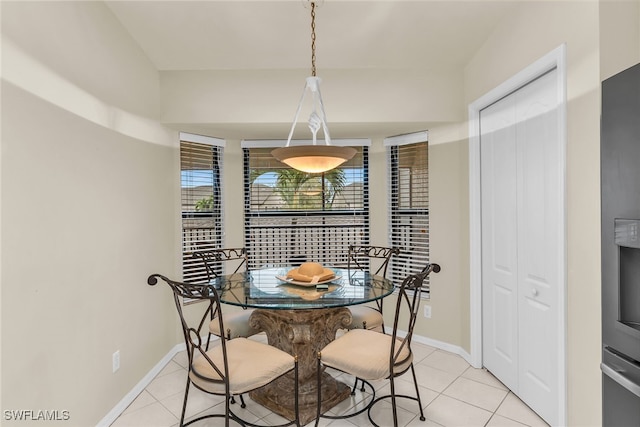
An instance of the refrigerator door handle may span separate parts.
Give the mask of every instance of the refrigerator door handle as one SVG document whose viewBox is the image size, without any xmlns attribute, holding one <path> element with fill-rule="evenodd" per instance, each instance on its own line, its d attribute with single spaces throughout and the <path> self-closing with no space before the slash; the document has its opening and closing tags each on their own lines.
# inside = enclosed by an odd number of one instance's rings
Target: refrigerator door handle
<svg viewBox="0 0 640 427">
<path fill-rule="evenodd" d="M 616 371 L 609 366 L 601 363 L 600 367 L 602 372 L 614 381 L 636 396 L 640 398 L 640 385 L 633 382 L 620 373 Z"/>
</svg>

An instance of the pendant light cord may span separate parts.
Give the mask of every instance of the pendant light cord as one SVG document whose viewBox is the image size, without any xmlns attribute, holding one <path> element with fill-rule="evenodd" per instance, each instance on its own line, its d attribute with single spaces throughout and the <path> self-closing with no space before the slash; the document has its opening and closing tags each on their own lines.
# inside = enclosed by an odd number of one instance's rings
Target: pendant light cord
<svg viewBox="0 0 640 427">
<path fill-rule="evenodd" d="M 322 0 L 304 0 L 305 7 L 309 3 L 311 7 L 311 76 L 307 77 L 305 87 L 293 120 L 285 146 L 270 151 L 274 158 L 297 170 L 308 173 L 322 173 L 335 168 L 352 158 L 358 152 L 352 147 L 332 147 L 321 95 L 319 88 L 320 80 L 316 75 L 316 64 L 315 43 L 316 39 L 315 26 L 315 9 L 318 1 L 322 4 Z M 312 143 L 293 147 L 290 145 L 295 128 L 307 91 L 311 92 L 313 97 L 312 110 L 308 123 L 312 136 Z M 317 133 L 321 128 L 324 134 L 325 146 L 317 146 Z"/>
<path fill-rule="evenodd" d="M 316 4 L 312 0 L 311 5 L 311 53 L 312 51 L 311 60 L 312 65 L 311 72 L 312 77 L 316 77 L 316 66 L 315 61 L 316 63 L 315 46 L 316 37 L 315 28 L 315 10 Z"/>
</svg>

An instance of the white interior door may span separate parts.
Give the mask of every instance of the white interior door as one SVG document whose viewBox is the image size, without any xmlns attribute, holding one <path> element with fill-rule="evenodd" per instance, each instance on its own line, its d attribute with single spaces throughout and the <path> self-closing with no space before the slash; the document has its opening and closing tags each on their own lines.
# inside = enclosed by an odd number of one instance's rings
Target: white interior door
<svg viewBox="0 0 640 427">
<path fill-rule="evenodd" d="M 515 114 L 515 97 L 506 97 L 480 112 L 481 124 L 481 172 L 482 221 L 483 323 L 483 365 L 512 390 L 516 390 L 518 385 L 518 360 L 517 241 L 516 182 L 517 164 Z"/>
<path fill-rule="evenodd" d="M 560 271 L 562 260 L 562 246 L 558 242 L 562 221 L 563 190 L 560 185 L 562 150 L 559 135 L 557 78 L 555 69 L 481 111 L 480 125 L 482 256 L 483 364 L 550 424 L 558 424 L 560 402 L 558 378 L 561 364 L 559 346 L 560 333 L 559 304 L 563 277 Z"/>
</svg>

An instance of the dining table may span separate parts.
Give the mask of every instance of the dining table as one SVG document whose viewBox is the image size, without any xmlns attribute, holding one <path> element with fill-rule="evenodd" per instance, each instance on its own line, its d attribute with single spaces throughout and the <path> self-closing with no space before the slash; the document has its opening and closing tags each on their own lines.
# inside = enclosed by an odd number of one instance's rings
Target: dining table
<svg viewBox="0 0 640 427">
<path fill-rule="evenodd" d="M 350 306 L 372 302 L 390 295 L 395 287 L 390 280 L 361 270 L 331 267 L 335 276 L 319 283 L 298 282 L 286 276 L 293 266 L 278 266 L 261 268 L 217 277 L 212 284 L 216 287 L 221 302 L 227 304 L 253 310 L 249 320 L 252 327 L 265 333 L 269 344 L 297 357 L 299 394 L 298 403 L 301 424 L 305 425 L 317 417 L 317 357 L 319 351 L 336 337 L 336 332 L 349 328 L 351 320 Z M 295 418 L 294 372 L 248 394 L 252 399 L 275 413 L 290 419 Z M 335 378 L 327 372 L 323 372 L 321 381 L 322 393 L 321 410 L 323 413 L 351 396 L 351 386 Z"/>
</svg>

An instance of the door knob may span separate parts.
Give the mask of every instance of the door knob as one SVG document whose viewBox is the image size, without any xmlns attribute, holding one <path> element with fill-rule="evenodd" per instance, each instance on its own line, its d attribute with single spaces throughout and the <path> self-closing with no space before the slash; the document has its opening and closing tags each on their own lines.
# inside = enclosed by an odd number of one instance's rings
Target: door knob
<svg viewBox="0 0 640 427">
<path fill-rule="evenodd" d="M 533 290 L 532 288 L 532 294 L 533 296 L 537 296 L 539 292 L 538 291 L 538 290 L 534 288 Z"/>
</svg>

